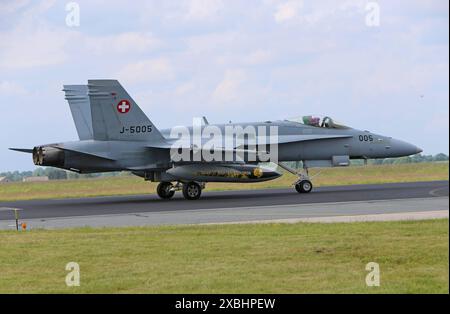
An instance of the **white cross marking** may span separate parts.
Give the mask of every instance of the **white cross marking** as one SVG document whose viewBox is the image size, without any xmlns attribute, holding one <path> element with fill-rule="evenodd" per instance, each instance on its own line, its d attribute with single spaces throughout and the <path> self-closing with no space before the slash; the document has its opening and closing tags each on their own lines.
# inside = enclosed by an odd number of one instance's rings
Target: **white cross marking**
<svg viewBox="0 0 450 314">
<path fill-rule="evenodd" d="M 130 107 L 131 106 L 126 103 L 128 102 L 122 101 L 122 103 L 123 104 L 119 105 L 119 109 L 123 112 L 121 113 L 125 113 Z"/>
</svg>

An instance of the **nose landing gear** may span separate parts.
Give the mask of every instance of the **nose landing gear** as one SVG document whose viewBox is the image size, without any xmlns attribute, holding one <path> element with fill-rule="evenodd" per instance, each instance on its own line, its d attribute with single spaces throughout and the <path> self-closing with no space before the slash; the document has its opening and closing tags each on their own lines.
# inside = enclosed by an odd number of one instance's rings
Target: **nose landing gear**
<svg viewBox="0 0 450 314">
<path fill-rule="evenodd" d="M 312 182 L 306 179 L 302 179 L 304 180 L 300 180 L 295 183 L 295 188 L 298 193 L 309 193 L 312 191 L 313 187 Z"/>
<path fill-rule="evenodd" d="M 283 169 L 299 177 L 299 179 L 294 183 L 295 189 L 298 193 L 309 193 L 313 190 L 313 185 L 309 177 L 308 168 L 306 167 L 303 168 L 303 171 L 298 171 L 287 166 L 281 163 L 277 164 Z"/>
</svg>

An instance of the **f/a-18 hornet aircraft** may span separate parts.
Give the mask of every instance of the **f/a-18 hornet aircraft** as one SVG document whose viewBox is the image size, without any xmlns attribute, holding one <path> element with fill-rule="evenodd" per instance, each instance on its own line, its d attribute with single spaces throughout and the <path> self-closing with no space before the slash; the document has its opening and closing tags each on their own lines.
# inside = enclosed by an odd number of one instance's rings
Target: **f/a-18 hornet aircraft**
<svg viewBox="0 0 450 314">
<path fill-rule="evenodd" d="M 162 199 L 171 199 L 177 191 L 182 190 L 185 198 L 189 200 L 198 199 L 207 182 L 261 182 L 278 178 L 282 174 L 276 171 L 276 165 L 298 176 L 298 180 L 294 184 L 296 192 L 309 194 L 313 187 L 307 171 L 311 167 L 340 167 L 349 165 L 351 159 L 384 158 L 406 156 L 422 152 L 416 146 L 393 138 L 351 128 L 336 121 L 329 117 L 309 116 L 288 120 L 210 125 L 206 118 L 196 119 L 191 127 L 176 127 L 165 130 L 157 129 L 117 80 L 89 80 L 87 85 L 65 85 L 63 90 L 70 107 L 79 137 L 78 141 L 36 146 L 32 149 L 10 148 L 17 151 L 32 153 L 34 165 L 55 167 L 80 173 L 93 173 L 119 171 L 128 171 L 149 181 L 158 182 L 157 193 Z M 289 167 L 283 161 L 302 161 L 303 168 L 299 170 Z"/>
</svg>

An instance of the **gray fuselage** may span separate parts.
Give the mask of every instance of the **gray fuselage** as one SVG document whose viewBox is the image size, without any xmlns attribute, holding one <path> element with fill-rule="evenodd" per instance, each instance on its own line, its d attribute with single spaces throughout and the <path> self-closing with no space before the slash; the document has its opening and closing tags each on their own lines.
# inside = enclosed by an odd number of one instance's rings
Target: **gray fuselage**
<svg viewBox="0 0 450 314">
<path fill-rule="evenodd" d="M 405 156 L 415 154 L 422 150 L 413 145 L 399 140 L 369 132 L 350 128 L 335 128 L 317 127 L 289 121 L 268 121 L 260 123 L 246 123 L 213 125 L 224 132 L 226 127 L 232 128 L 237 127 L 245 128 L 249 126 L 254 127 L 278 127 L 278 162 L 289 161 L 304 161 L 307 166 L 311 167 L 320 166 L 336 166 L 345 165 L 345 159 L 385 158 Z M 64 160 L 58 167 L 82 173 L 117 171 L 131 171 L 136 174 L 153 181 L 170 180 L 178 179 L 166 172 L 170 169 L 186 163 L 175 163 L 171 160 L 170 147 L 155 147 L 154 143 L 143 141 L 109 141 L 87 140 L 51 145 L 55 147 L 60 147 L 64 149 Z M 160 130 L 169 145 L 178 139 L 170 137 L 171 129 Z M 190 126 L 189 131 L 192 136 L 193 128 Z M 284 137 L 292 140 L 283 141 Z M 199 165 L 206 163 L 200 160 Z M 208 181 L 215 181 L 213 177 Z M 223 181 L 222 177 L 217 181 Z"/>
</svg>

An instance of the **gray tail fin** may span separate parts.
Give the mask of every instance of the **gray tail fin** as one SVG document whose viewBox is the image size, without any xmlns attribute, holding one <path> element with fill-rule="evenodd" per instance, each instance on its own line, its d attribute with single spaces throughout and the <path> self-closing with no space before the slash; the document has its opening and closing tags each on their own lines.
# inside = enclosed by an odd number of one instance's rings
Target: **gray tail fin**
<svg viewBox="0 0 450 314">
<path fill-rule="evenodd" d="M 88 80 L 88 95 L 91 106 L 92 122 L 94 139 L 100 140 L 137 141 L 155 141 L 164 142 L 164 138 L 144 113 L 117 80 Z"/>
<path fill-rule="evenodd" d="M 93 139 L 93 133 L 91 112 L 91 108 L 88 96 L 88 87 L 85 85 L 64 85 L 65 98 L 68 102 L 71 110 L 72 115 L 77 131 L 80 140 L 86 140 Z"/>
</svg>

